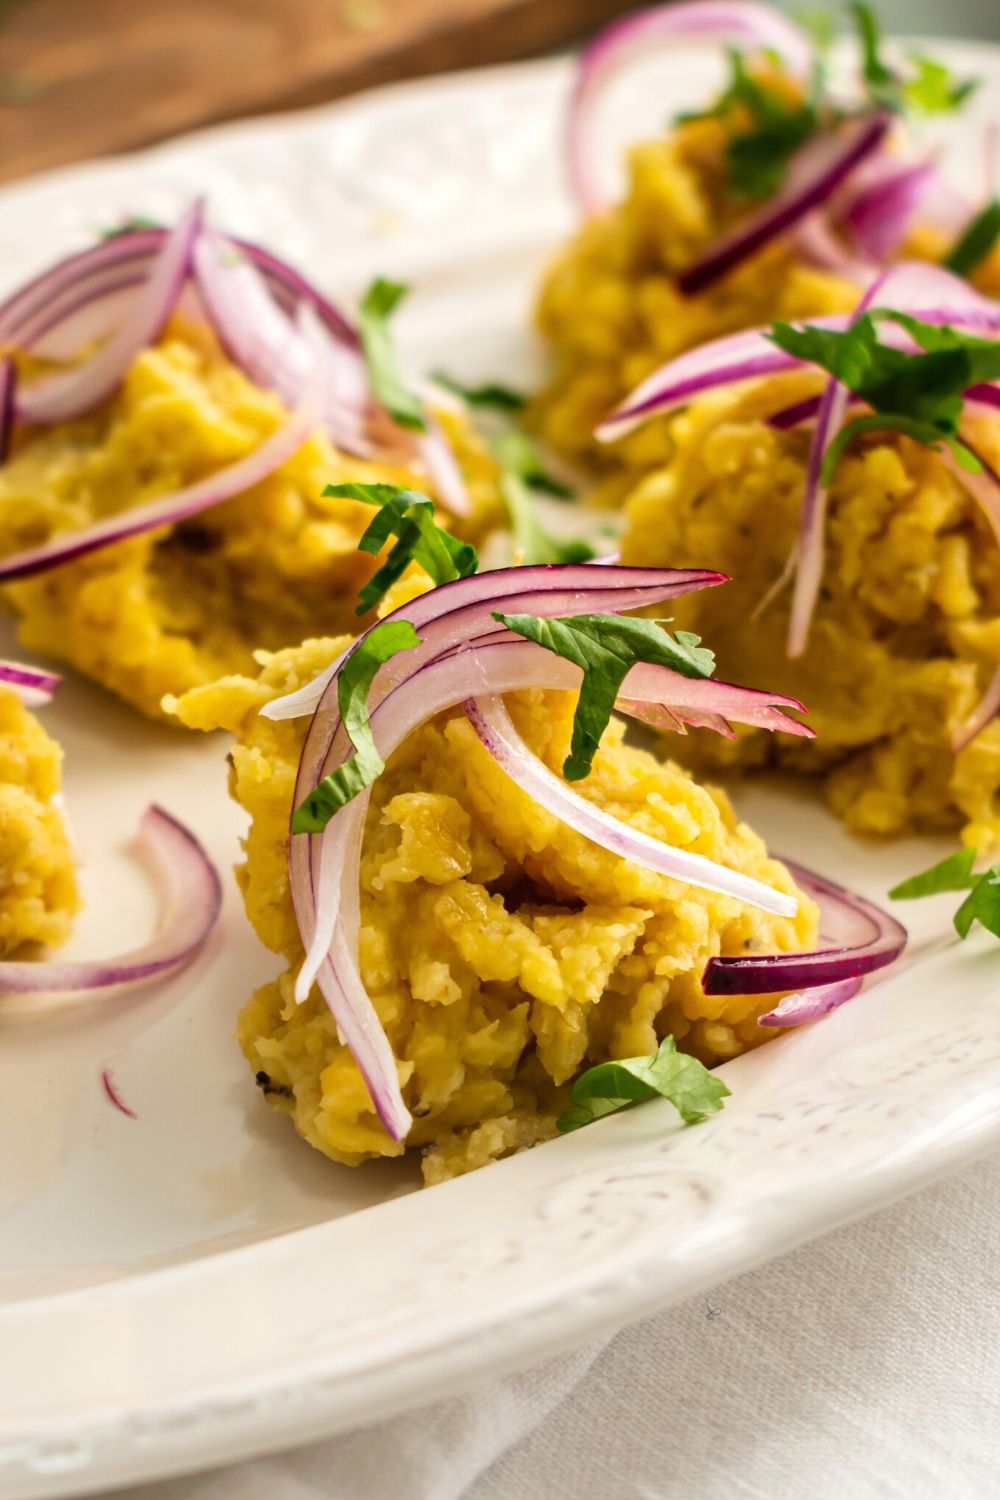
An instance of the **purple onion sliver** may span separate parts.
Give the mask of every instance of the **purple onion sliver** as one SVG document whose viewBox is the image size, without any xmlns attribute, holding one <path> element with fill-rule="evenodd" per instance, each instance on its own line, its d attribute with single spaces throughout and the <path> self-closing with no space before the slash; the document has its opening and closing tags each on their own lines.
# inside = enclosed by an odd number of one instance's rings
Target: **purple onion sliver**
<svg viewBox="0 0 1000 1500">
<path fill-rule="evenodd" d="M 786 996 L 775 1009 L 757 1018 L 758 1024 L 767 1027 L 792 1027 L 812 1022 L 829 1013 L 854 997 L 862 987 L 863 979 L 856 975 L 806 991 L 800 991 Z"/>
<path fill-rule="evenodd" d="M 16 369 L 13 359 L 6 357 L 0 363 L 0 464 L 4 463 L 9 455 L 14 423 L 14 413 L 16 378 Z"/>
</svg>

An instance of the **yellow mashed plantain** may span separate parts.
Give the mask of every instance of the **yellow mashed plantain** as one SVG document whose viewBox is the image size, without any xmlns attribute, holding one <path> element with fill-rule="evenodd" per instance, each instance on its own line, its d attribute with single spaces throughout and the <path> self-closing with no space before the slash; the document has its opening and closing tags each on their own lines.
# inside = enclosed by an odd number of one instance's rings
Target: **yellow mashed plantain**
<svg viewBox="0 0 1000 1500">
<path fill-rule="evenodd" d="M 363 854 L 360 959 L 363 980 L 391 1040 L 414 1125 L 407 1145 L 420 1148 L 427 1182 L 456 1175 L 552 1136 L 572 1078 L 592 1061 L 652 1052 L 666 1033 L 709 1065 L 732 1057 L 774 1035 L 755 1023 L 773 997 L 705 997 L 699 980 L 710 955 L 806 948 L 817 938 L 817 911 L 803 898 L 796 920 L 777 918 L 636 867 L 581 838 L 515 787 L 481 746 L 465 717 L 458 712 L 435 720 L 409 737 L 374 788 Z M 374 1115 L 367 1091 L 318 991 L 300 1008 L 293 1001 L 293 983 L 303 955 L 288 888 L 286 838 L 304 722 L 273 722 L 257 713 L 265 703 L 318 673 L 345 642 L 316 640 L 267 657 L 258 678 L 233 677 L 187 694 L 174 709 L 189 727 L 233 730 L 231 790 L 253 817 L 238 877 L 250 918 L 265 944 L 288 959 L 288 971 L 253 994 L 239 1020 L 239 1041 L 268 1098 L 312 1145 L 344 1164 L 401 1153 Z M 788 891 L 794 883 L 752 830 L 737 821 L 723 793 L 697 785 L 686 772 L 622 743 L 622 724 L 614 722 L 581 790 L 594 802 L 646 833 L 711 857 Z M 519 730 L 550 767 L 559 770 L 568 742 L 574 695 L 527 693 L 510 699 Z"/>
<path fill-rule="evenodd" d="M 356 592 L 375 566 L 373 559 L 357 552 L 357 541 L 374 514 L 363 502 L 321 496 L 325 485 L 352 480 L 403 483 L 426 489 L 427 481 L 407 468 L 372 464 L 344 456 L 317 433 L 290 460 L 254 488 L 181 524 L 124 541 L 4 589 L 20 620 L 20 639 L 34 650 L 65 660 L 151 715 L 159 715 L 161 699 L 235 671 L 251 670 L 254 647 L 280 648 L 318 630 L 334 633 L 356 628 Z M 223 357 L 210 335 L 194 326 L 175 324 L 158 346 L 139 355 L 118 394 L 90 417 L 26 435 L 0 473 L 0 556 L 9 555 L 204 478 L 252 453 L 287 416 L 278 398 L 255 387 Z M 464 527 L 473 538 L 496 523 L 500 510 L 493 462 L 459 417 L 443 413 L 465 471 L 474 511 Z"/>
<path fill-rule="evenodd" d="M 860 294 L 857 284 L 807 264 L 786 241 L 772 242 L 698 295 L 683 296 L 674 279 L 717 239 L 721 232 L 756 206 L 734 198 L 728 187 L 724 151 L 735 117 L 726 122 L 716 118 L 689 122 L 662 139 L 635 146 L 628 159 L 628 184 L 624 200 L 606 215 L 584 225 L 551 265 L 541 289 L 536 317 L 554 355 L 554 376 L 535 402 L 531 418 L 542 436 L 568 459 L 612 470 L 603 497 L 616 504 L 635 472 L 663 462 L 670 453 L 670 418 L 655 419 L 611 446 L 594 441 L 593 427 L 648 375 L 679 353 L 730 333 L 782 319 L 797 320 L 853 309 Z M 913 234 L 906 253 L 933 260 L 943 257 L 948 240 L 928 226 Z M 991 295 L 1000 295 L 1000 253 L 998 249 L 978 270 L 974 280 Z"/>
<path fill-rule="evenodd" d="M 936 453 L 897 435 L 874 435 L 853 443 L 840 462 L 830 491 L 823 582 L 805 655 L 796 661 L 785 656 L 790 590 L 787 585 L 756 618 L 753 614 L 781 573 L 798 534 L 810 431 L 777 433 L 761 418 L 818 387 L 813 378 L 797 376 L 738 392 L 721 393 L 697 402 L 673 423 L 673 460 L 638 480 L 627 499 L 623 563 L 713 566 L 733 576 L 730 585 L 676 601 L 671 610 L 677 625 L 703 633 L 717 654 L 719 676 L 799 697 L 809 706 L 814 742 L 742 732 L 733 744 L 699 732 L 682 742 L 681 753 L 701 765 L 757 765 L 767 762 L 825 771 L 829 803 L 854 831 L 882 835 L 961 827 L 964 839 L 984 851 L 1000 844 L 1000 722 L 994 722 L 956 757 L 950 747 L 950 735 L 970 714 L 1000 658 L 1000 551 L 982 511 Z M 1000 423 L 991 418 L 969 424 L 973 443 L 996 466 L 1000 461 Z"/>
<path fill-rule="evenodd" d="M 0 960 L 13 956 L 25 944 L 57 945 L 67 938 L 71 919 L 79 907 L 75 864 L 58 800 L 62 752 L 14 692 L 0 686 Z"/>
</svg>

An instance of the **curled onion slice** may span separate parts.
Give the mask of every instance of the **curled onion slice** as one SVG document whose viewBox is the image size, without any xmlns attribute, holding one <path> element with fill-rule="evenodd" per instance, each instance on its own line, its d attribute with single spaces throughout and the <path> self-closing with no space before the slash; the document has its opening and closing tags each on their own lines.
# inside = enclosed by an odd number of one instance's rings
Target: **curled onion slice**
<svg viewBox="0 0 1000 1500">
<path fill-rule="evenodd" d="M 862 977 L 849 977 L 835 982 L 785 996 L 775 1009 L 758 1018 L 758 1024 L 768 1027 L 791 1027 L 817 1020 L 854 997 L 861 988 L 863 981 Z"/>
<path fill-rule="evenodd" d="M 216 870 L 195 836 L 166 811 L 153 805 L 143 815 L 135 842 L 135 853 L 159 892 L 160 904 L 158 931 L 145 945 L 108 959 L 96 961 L 0 961 L 0 1016 L 34 1007 L 6 997 L 89 994 L 97 997 L 127 985 L 156 980 L 180 969 L 197 954 L 214 926 L 221 908 L 222 887 Z"/>
<path fill-rule="evenodd" d="M 45 670 L 15 662 L 0 660 L 0 685 L 12 689 L 27 707 L 41 706 L 50 702 L 62 678 Z"/>
<path fill-rule="evenodd" d="M 934 164 L 928 161 L 899 162 L 889 158 L 880 158 L 873 162 L 844 212 L 843 221 L 858 255 L 871 262 L 883 262 L 895 254 L 903 243 L 931 187 L 936 183 L 938 175 Z"/>
<path fill-rule="evenodd" d="M 683 45 L 704 41 L 727 44 L 762 53 L 777 52 L 790 71 L 804 77 L 812 64 L 812 47 L 804 31 L 769 6 L 748 0 L 689 0 L 685 3 L 658 6 L 625 16 L 603 29 L 582 53 L 571 98 L 567 124 L 567 161 L 571 188 L 582 210 L 588 215 L 601 214 L 609 205 L 596 181 L 593 160 L 596 138 L 596 108 L 609 80 L 635 57 L 645 54 L 657 43 L 674 42 Z"/>
<path fill-rule="evenodd" d="M 838 132 L 818 136 L 802 147 L 792 160 L 786 184 L 766 206 L 716 241 L 697 262 L 677 278 L 678 289 L 689 297 L 705 289 L 779 235 L 800 222 L 809 212 L 827 201 L 862 161 L 866 161 L 881 145 L 891 125 L 891 115 L 879 112 L 847 121 Z"/>
<path fill-rule="evenodd" d="M 181 295 L 190 267 L 192 251 L 203 219 L 201 201 L 193 204 L 166 237 L 149 275 L 126 319 L 92 359 L 75 369 L 26 388 L 15 402 L 18 419 L 29 424 L 50 424 L 66 421 L 93 408 L 116 390 L 138 353 L 157 339 Z"/>
<path fill-rule="evenodd" d="M 299 406 L 276 431 L 253 452 L 215 474 L 186 487 L 114 515 L 80 531 L 66 535 L 0 560 L 0 580 L 7 581 L 32 575 L 125 539 L 182 521 L 252 488 L 294 455 L 320 421 L 327 387 L 327 373 L 322 360 L 318 360 Z M 315 328 L 314 316 L 306 309 L 301 320 L 306 329 Z"/>
<path fill-rule="evenodd" d="M 821 915 L 821 931 L 829 947 L 808 953 L 754 954 L 710 959 L 703 977 L 703 991 L 708 995 L 763 994 L 785 990 L 810 992 L 826 987 L 831 993 L 816 999 L 827 1010 L 849 998 L 846 984 L 892 963 L 904 949 L 908 937 L 905 928 L 877 905 L 795 862 L 782 859 L 799 887 L 819 903 Z M 781 1014 L 781 1020 L 768 1019 L 761 1024 L 795 1025 L 797 1010 L 790 1005 Z M 805 994 L 802 1005 L 809 1004 Z"/>
</svg>

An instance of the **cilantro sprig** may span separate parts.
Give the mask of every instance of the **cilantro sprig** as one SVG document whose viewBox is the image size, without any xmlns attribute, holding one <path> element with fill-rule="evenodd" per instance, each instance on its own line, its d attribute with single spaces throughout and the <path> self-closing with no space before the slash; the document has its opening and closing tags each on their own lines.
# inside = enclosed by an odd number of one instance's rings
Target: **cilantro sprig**
<svg viewBox="0 0 1000 1500">
<path fill-rule="evenodd" d="M 583 676 L 573 722 L 570 751 L 562 768 L 567 781 L 583 780 L 591 773 L 593 758 L 611 716 L 620 689 L 631 668 L 640 662 L 666 666 L 688 678 L 708 678 L 716 665 L 711 651 L 701 646 L 699 637 L 683 630 L 671 635 L 657 621 L 613 615 L 585 615 L 547 620 L 530 615 L 511 615 L 495 612 L 493 617 L 516 633 L 582 668 Z"/>
<path fill-rule="evenodd" d="M 568 499 L 572 492 L 547 472 L 533 443 L 522 433 L 513 428 L 494 435 L 490 447 L 499 466 L 499 488 L 508 512 L 516 552 L 524 564 L 546 564 L 590 561 L 595 555 L 594 549 L 584 540 L 555 538 L 544 526 L 538 512 L 536 493 L 543 492 L 560 499 Z"/>
<path fill-rule="evenodd" d="M 518 414 L 527 404 L 527 396 L 502 383 L 493 381 L 473 386 L 464 384 L 443 371 L 434 371 L 430 377 L 436 384 L 458 396 L 470 406 L 497 411 L 509 415 Z"/>
<path fill-rule="evenodd" d="M 409 291 L 406 285 L 379 277 L 373 281 L 360 303 L 358 327 L 371 385 L 378 399 L 398 424 L 411 430 L 426 431 L 426 423 L 421 399 L 407 387 L 400 369 L 390 325 L 391 315 Z"/>
<path fill-rule="evenodd" d="M 944 261 L 945 267 L 962 276 L 967 276 L 990 254 L 1000 238 L 1000 199 L 994 198 L 969 223 Z"/>
<path fill-rule="evenodd" d="M 964 847 L 927 870 L 900 883 L 889 892 L 890 900 L 916 899 L 942 893 L 966 891 L 967 895 L 954 914 L 953 923 L 958 934 L 964 941 L 976 921 L 996 937 L 1000 937 L 1000 862 L 979 874 L 972 873 L 977 851 Z"/>
<path fill-rule="evenodd" d="M 324 778 L 294 812 L 291 825 L 293 834 L 320 832 L 338 810 L 376 780 L 386 768 L 372 735 L 367 700 L 374 679 L 381 666 L 401 651 L 416 647 L 421 642 L 412 624 L 404 620 L 385 620 L 377 624 L 360 639 L 339 670 L 337 678 L 338 705 L 342 721 L 356 753 L 336 771 Z"/>
<path fill-rule="evenodd" d="M 860 0 L 853 0 L 850 9 L 855 22 L 862 54 L 862 74 L 872 105 L 896 113 L 938 114 L 954 111 L 962 105 L 980 84 L 978 78 L 956 81 L 947 67 L 938 61 L 913 52 L 907 59 L 913 71 L 906 75 L 889 66 L 884 59 L 881 27 L 872 9 Z"/>
<path fill-rule="evenodd" d="M 718 1112 L 731 1092 L 724 1083 L 695 1058 L 678 1052 L 673 1037 L 667 1036 L 653 1055 L 603 1063 L 589 1069 L 576 1080 L 571 1091 L 572 1106 L 557 1119 L 557 1129 L 565 1134 L 605 1116 L 656 1097 L 666 1098 L 675 1106 L 685 1124 L 696 1124 Z"/>
<path fill-rule="evenodd" d="M 437 585 L 470 575 L 478 570 L 478 554 L 471 544 L 458 541 L 434 522 L 434 505 L 430 498 L 414 490 L 388 484 L 352 482 L 326 486 L 324 496 L 351 498 L 378 508 L 378 513 L 359 540 L 358 550 L 377 555 L 392 535 L 398 538 L 383 563 L 359 593 L 358 614 L 364 614 L 376 605 L 412 562 L 418 563 Z"/>
<path fill-rule="evenodd" d="M 958 436 L 967 387 L 1000 378 L 1000 341 L 979 338 L 948 326 L 931 325 L 892 309 L 876 308 L 859 316 L 844 332 L 807 325 L 775 324 L 768 336 L 780 349 L 827 371 L 874 410 L 872 414 L 861 415 L 847 422 L 825 450 L 822 479 L 828 484 L 846 447 L 859 435 L 876 430 L 896 430 L 931 448 L 947 443 L 961 465 L 973 473 L 982 467 L 980 460 Z M 879 323 L 890 322 L 904 329 L 918 346 L 917 352 L 896 348 L 879 341 Z"/>
</svg>

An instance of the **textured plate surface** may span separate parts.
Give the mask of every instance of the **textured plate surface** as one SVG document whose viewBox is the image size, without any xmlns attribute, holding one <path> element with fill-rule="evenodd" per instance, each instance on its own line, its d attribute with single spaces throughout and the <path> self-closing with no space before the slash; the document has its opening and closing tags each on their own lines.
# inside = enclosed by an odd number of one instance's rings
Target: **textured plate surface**
<svg viewBox="0 0 1000 1500">
<path fill-rule="evenodd" d="M 947 900 L 911 909 L 912 960 L 898 976 L 813 1029 L 781 1040 L 724 1070 L 734 1094 L 722 1115 L 695 1130 L 678 1130 L 670 1106 L 651 1105 L 424 1194 L 409 1167 L 338 1169 L 307 1149 L 261 1105 L 230 1037 L 237 1005 L 276 963 L 251 937 L 232 889 L 213 945 L 183 977 L 140 999 L 79 1014 L 0 1022 L 0 1497 L 62 1496 L 247 1455 L 372 1419 L 545 1354 L 698 1289 L 926 1182 L 1000 1138 L 1000 1045 L 996 993 L 998 958 L 985 941 L 949 942 Z M 217 223 L 272 244 L 348 299 L 377 270 L 416 284 L 400 328 L 415 367 L 444 363 L 457 373 L 529 381 L 541 362 L 527 327 L 530 294 L 546 255 L 573 221 L 559 182 L 558 133 L 568 67 L 556 62 L 423 83 L 299 117 L 230 127 L 127 160 L 101 163 L 12 188 L 0 195 L 1 290 L 128 213 L 172 214 L 197 191 L 207 193 Z M 91 686 L 71 680 L 47 718 L 67 749 L 67 797 L 86 859 L 87 908 L 70 952 L 99 954 L 151 921 L 151 902 L 123 852 L 130 828 L 153 797 L 198 829 L 222 867 L 236 859 L 241 817 L 225 798 L 225 744 L 150 727 Z M 875 896 L 946 847 L 917 839 L 888 848 L 858 845 L 798 790 L 755 788 L 742 791 L 738 804 L 776 846 Z M 631 86 L 614 113 L 616 130 L 636 134 L 700 95 L 714 65 L 685 59 Z M 975 190 L 980 158 L 975 122 L 1000 109 L 1000 55 L 952 47 L 955 65 L 988 78 L 966 133 L 948 143 L 960 175 Z M 137 1120 L 116 1113 L 100 1089 L 100 1070 L 109 1064 Z"/>
</svg>

